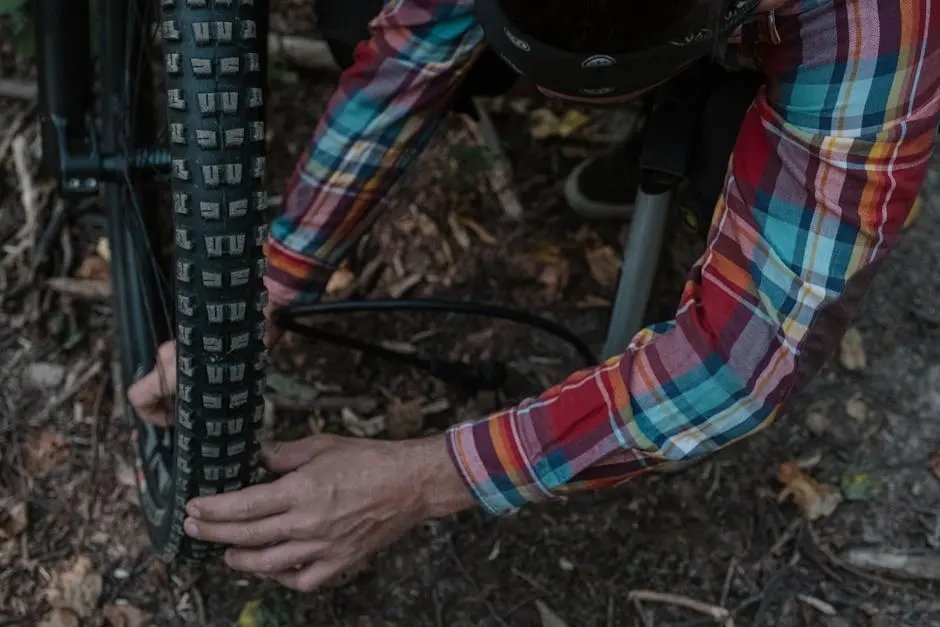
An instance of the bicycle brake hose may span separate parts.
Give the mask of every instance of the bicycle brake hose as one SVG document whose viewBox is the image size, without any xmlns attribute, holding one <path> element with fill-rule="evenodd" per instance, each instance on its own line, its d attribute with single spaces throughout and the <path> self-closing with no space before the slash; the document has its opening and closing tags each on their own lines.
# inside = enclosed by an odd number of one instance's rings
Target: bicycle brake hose
<svg viewBox="0 0 940 627">
<path fill-rule="evenodd" d="M 473 302 L 425 299 L 421 300 L 377 300 L 343 301 L 291 306 L 277 310 L 272 314 L 273 322 L 280 328 L 334 344 L 344 346 L 420 369 L 446 382 L 458 385 L 472 391 L 499 388 L 505 380 L 507 370 L 503 364 L 496 362 L 484 365 L 473 365 L 435 359 L 394 350 L 375 344 L 301 323 L 298 319 L 338 313 L 408 311 L 432 311 L 504 319 L 540 329 L 561 339 L 572 345 L 589 366 L 597 365 L 597 359 L 584 342 L 566 327 L 536 315 L 499 306 Z"/>
</svg>

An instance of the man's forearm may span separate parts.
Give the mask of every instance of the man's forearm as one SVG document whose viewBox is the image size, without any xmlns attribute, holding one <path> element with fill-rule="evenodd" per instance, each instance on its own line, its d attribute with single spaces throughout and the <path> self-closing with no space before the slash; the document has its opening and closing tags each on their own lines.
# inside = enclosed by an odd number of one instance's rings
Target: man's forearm
<svg viewBox="0 0 940 627">
<path fill-rule="evenodd" d="M 426 143 L 444 115 L 456 83 L 463 79 L 483 36 L 474 16 L 471 0 L 408 0 L 388 4 L 371 24 L 372 39 L 357 46 L 355 65 L 345 71 L 305 154 L 301 157 L 287 190 L 282 214 L 273 222 L 269 243 L 267 285 L 275 306 L 318 300 L 330 275 L 359 236 L 377 217 L 388 193 Z"/>
</svg>

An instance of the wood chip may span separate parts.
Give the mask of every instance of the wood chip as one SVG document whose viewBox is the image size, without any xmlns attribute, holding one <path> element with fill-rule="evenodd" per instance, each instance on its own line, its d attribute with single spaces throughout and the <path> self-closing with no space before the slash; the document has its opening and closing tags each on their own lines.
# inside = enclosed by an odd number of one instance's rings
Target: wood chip
<svg viewBox="0 0 940 627">
<path fill-rule="evenodd" d="M 336 294 L 349 288 L 356 280 L 356 276 L 347 266 L 343 265 L 332 274 L 326 286 L 326 293 L 330 295 Z"/>
<path fill-rule="evenodd" d="M 28 519 L 27 514 L 27 504 L 23 501 L 18 500 L 11 497 L 0 498 L 0 543 L 17 537 L 25 531 Z"/>
<path fill-rule="evenodd" d="M 840 362 L 847 370 L 857 372 L 864 371 L 867 366 L 867 359 L 864 347 L 864 341 L 862 335 L 856 328 L 853 327 L 848 329 L 842 338 L 840 352 Z"/>
<path fill-rule="evenodd" d="M 833 616 L 837 613 L 834 607 L 828 603 L 818 598 L 802 594 L 798 594 L 797 599 L 821 613 L 828 616 Z"/>
<path fill-rule="evenodd" d="M 869 416 L 869 409 L 859 393 L 847 402 L 845 408 L 848 415 L 852 418 L 860 422 L 865 421 Z"/>
<path fill-rule="evenodd" d="M 536 600 L 535 605 L 541 621 L 542 627 L 568 627 L 566 623 L 546 604 L 540 600 Z"/>
<path fill-rule="evenodd" d="M 814 404 L 808 409 L 805 420 L 807 427 L 812 433 L 818 437 L 822 437 L 828 429 L 831 422 L 827 412 L 824 409 L 821 404 Z"/>
<path fill-rule="evenodd" d="M 341 412 L 341 418 L 343 426 L 351 434 L 358 437 L 374 437 L 386 429 L 385 417 L 381 416 L 365 419 L 358 416 L 349 408 L 344 408 Z"/>
<path fill-rule="evenodd" d="M 33 475 L 45 472 L 57 465 L 69 456 L 69 449 L 62 435 L 48 429 L 44 429 L 28 438 L 25 445 L 26 458 L 25 465 L 27 472 Z"/>
<path fill-rule="evenodd" d="M 461 218 L 461 223 L 469 229 L 484 243 L 488 245 L 496 245 L 498 242 L 497 238 L 477 222 L 469 218 Z"/>
<path fill-rule="evenodd" d="M 421 274 L 412 274 L 397 282 L 389 287 L 388 292 L 391 299 L 399 299 L 416 286 L 422 282 L 423 278 Z"/>
<path fill-rule="evenodd" d="M 67 370 L 65 366 L 53 363 L 34 363 L 27 366 L 24 377 L 25 383 L 31 387 L 38 390 L 52 390 L 60 387 L 65 380 Z"/>
<path fill-rule="evenodd" d="M 102 613 L 112 627 L 142 627 L 150 622 L 152 615 L 130 604 L 107 604 L 102 609 Z"/>
<path fill-rule="evenodd" d="M 460 220 L 454 212 L 451 212 L 448 216 L 448 225 L 449 225 L 453 236 L 458 245 L 465 250 L 469 248 L 471 244 L 470 238 Z"/>
</svg>

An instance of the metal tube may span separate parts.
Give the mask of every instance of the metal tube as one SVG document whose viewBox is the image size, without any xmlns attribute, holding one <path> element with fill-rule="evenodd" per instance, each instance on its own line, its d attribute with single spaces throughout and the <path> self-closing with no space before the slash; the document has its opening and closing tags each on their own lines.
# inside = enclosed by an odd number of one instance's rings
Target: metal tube
<svg viewBox="0 0 940 627">
<path fill-rule="evenodd" d="M 606 360 L 625 351 L 635 333 L 641 329 L 658 264 L 664 233 L 673 196 L 673 190 L 654 195 L 641 190 L 636 197 L 635 209 L 624 251 L 620 278 L 609 325 L 608 334 L 602 353 L 602 359 Z"/>
</svg>

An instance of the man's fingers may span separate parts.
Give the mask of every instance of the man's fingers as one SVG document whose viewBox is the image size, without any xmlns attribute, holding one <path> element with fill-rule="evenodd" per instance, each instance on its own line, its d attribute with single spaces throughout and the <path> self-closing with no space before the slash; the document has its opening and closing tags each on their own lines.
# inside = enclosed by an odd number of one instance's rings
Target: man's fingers
<svg viewBox="0 0 940 627">
<path fill-rule="evenodd" d="M 329 546 L 327 542 L 317 541 L 289 541 L 265 548 L 252 550 L 240 549 L 229 549 L 225 555 L 225 561 L 231 568 L 242 571 L 266 574 L 274 574 L 289 570 L 312 562 L 323 554 L 324 550 Z"/>
<path fill-rule="evenodd" d="M 274 482 L 256 485 L 234 492 L 196 498 L 190 501 L 187 507 L 188 514 L 202 522 L 230 522 L 255 520 L 283 513 L 289 509 L 293 501 L 290 489 L 291 485 L 284 478 Z"/>
<path fill-rule="evenodd" d="M 281 542 L 289 539 L 293 524 L 287 515 L 276 515 L 247 522 L 215 522 L 192 518 L 187 518 L 183 525 L 187 535 L 200 540 L 246 547 L 259 547 L 276 542 Z"/>
<path fill-rule="evenodd" d="M 318 561 L 298 570 L 287 570 L 273 574 L 272 578 L 286 587 L 305 592 L 310 592 L 316 589 L 344 570 L 349 564 L 345 561 Z"/>
<path fill-rule="evenodd" d="M 261 454 L 263 463 L 273 473 L 285 473 L 293 470 L 309 462 L 318 455 L 328 450 L 335 445 L 335 436 L 319 435 L 289 442 L 268 442 L 262 444 Z"/>
<path fill-rule="evenodd" d="M 170 413 L 164 405 L 164 398 L 174 395 L 176 387 L 175 344 L 165 344 L 160 347 L 157 362 L 153 369 L 129 388 L 127 394 L 128 400 L 136 410 L 139 417 L 143 420 L 161 426 L 167 426 L 172 419 Z"/>
</svg>

